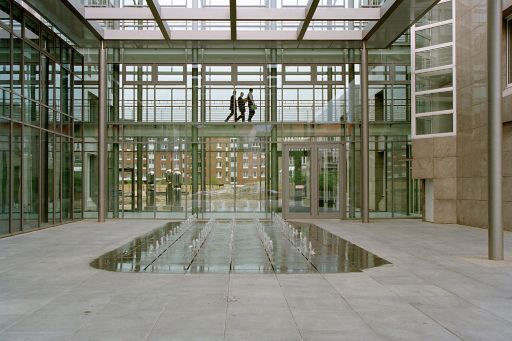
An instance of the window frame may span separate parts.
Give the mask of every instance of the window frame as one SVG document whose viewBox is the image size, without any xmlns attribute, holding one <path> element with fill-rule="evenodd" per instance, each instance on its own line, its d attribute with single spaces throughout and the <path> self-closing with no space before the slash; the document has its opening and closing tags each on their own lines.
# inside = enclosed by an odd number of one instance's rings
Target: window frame
<svg viewBox="0 0 512 341">
<path fill-rule="evenodd" d="M 512 15 L 507 18 L 506 19 L 506 51 L 507 71 L 506 83 L 508 88 L 512 88 Z"/>
</svg>

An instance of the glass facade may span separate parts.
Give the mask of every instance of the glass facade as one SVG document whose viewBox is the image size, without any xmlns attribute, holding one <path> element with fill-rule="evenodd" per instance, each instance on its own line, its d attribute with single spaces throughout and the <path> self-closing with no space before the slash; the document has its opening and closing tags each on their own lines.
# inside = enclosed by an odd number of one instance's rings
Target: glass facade
<svg viewBox="0 0 512 341">
<path fill-rule="evenodd" d="M 196 213 L 201 219 L 210 217 L 269 218 L 272 212 L 282 212 L 284 207 L 308 207 L 314 216 L 357 218 L 361 217 L 361 56 L 359 48 L 330 48 L 328 44 L 305 47 L 227 47 L 220 45 L 147 48 L 107 46 L 107 170 L 99 170 L 98 131 L 100 106 L 98 52 L 97 48 L 72 48 L 63 37 L 10 1 L 1 1 L 0 34 L 1 40 L 0 175 L 1 235 L 9 234 L 84 218 L 98 218 L 99 178 L 106 177 L 107 217 L 181 219 Z M 453 110 L 445 92 L 438 89 L 453 81 L 453 75 L 443 69 L 431 68 L 432 63 L 443 63 L 443 57 L 415 56 L 430 68 L 415 79 L 420 94 L 412 95 L 411 37 L 406 33 L 387 50 L 369 50 L 370 208 L 372 217 L 419 217 L 421 210 L 419 182 L 411 178 L 411 109 L 414 105 L 425 113 Z M 431 27 L 422 40 L 422 49 L 445 44 L 452 37 L 442 28 Z M 247 111 L 244 118 L 237 122 L 230 115 L 230 96 L 246 98 L 252 88 L 251 106 L 243 104 Z M 384 1 L 364 1 L 344 2 L 321 1 L 320 7 L 371 7 L 381 5 Z M 426 118 L 416 123 L 427 134 L 435 126 L 444 131 L 452 127 L 443 120 L 433 125 Z M 86 1 L 86 5 L 104 7 L 130 7 L 134 2 Z M 346 23 L 311 21 L 312 30 L 339 29 Z M 276 1 L 275 7 L 306 7 L 307 1 Z M 285 150 L 300 151 L 299 145 L 315 146 L 307 156 L 296 153 L 286 154 Z M 162 6 L 191 7 L 192 1 L 161 2 Z M 196 2 L 205 7 L 226 6 L 223 1 Z M 256 1 L 254 6 L 267 6 L 267 1 Z M 351 21 L 348 29 L 357 29 L 358 23 Z M 136 6 L 147 6 L 143 0 Z M 136 25 L 147 24 L 137 19 Z"/>
<path fill-rule="evenodd" d="M 456 117 L 454 113 L 456 109 L 455 82 L 455 55 L 454 38 L 455 34 L 454 21 L 454 3 L 450 0 L 443 0 L 427 13 L 411 30 L 413 49 L 412 63 L 414 67 L 413 88 L 413 101 L 412 105 L 414 117 L 412 124 L 413 128 L 413 137 L 417 138 L 424 137 L 453 135 L 456 131 Z"/>
<path fill-rule="evenodd" d="M 73 169 L 75 125 L 80 124 L 75 119 L 76 109 L 82 107 L 79 83 L 82 77 L 83 57 L 49 28 L 14 2 L 0 0 L 0 91 L 1 95 L 0 124 L 0 235 L 20 232 L 82 218 L 81 196 L 74 182 L 81 177 L 81 172 Z"/>
</svg>

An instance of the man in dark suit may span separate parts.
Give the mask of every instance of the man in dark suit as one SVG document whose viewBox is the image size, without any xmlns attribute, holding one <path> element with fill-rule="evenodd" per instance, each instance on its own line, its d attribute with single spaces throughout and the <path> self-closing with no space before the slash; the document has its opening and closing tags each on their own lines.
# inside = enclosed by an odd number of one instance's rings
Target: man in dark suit
<svg viewBox="0 0 512 341">
<path fill-rule="evenodd" d="M 243 98 L 244 94 L 245 93 L 241 92 L 239 97 L 238 98 L 238 109 L 240 112 L 240 116 L 235 119 L 235 121 L 239 121 L 241 118 L 243 123 L 244 121 L 245 123 L 245 117 L 246 107 L 245 102 L 246 104 L 246 100 Z"/>
<path fill-rule="evenodd" d="M 236 90 L 233 90 L 233 93 L 230 99 L 230 103 L 229 110 L 230 108 L 230 113 L 225 120 L 225 122 L 228 122 L 231 117 L 234 116 L 236 122 L 236 110 L 237 112 L 236 105 Z"/>
</svg>

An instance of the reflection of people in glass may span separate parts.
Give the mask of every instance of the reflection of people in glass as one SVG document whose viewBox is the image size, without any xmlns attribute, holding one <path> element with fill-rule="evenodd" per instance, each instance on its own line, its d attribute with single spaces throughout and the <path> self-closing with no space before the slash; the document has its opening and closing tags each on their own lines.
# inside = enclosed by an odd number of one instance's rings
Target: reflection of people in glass
<svg viewBox="0 0 512 341">
<path fill-rule="evenodd" d="M 237 112 L 236 105 L 236 90 L 233 90 L 233 93 L 230 99 L 230 103 L 229 110 L 230 108 L 230 113 L 225 120 L 225 122 L 228 122 L 231 117 L 234 116 L 236 122 L 236 110 Z"/>
<path fill-rule="evenodd" d="M 249 112 L 248 122 L 251 122 L 252 118 L 255 114 L 256 106 L 254 102 L 253 95 L 253 90 L 254 89 L 250 88 L 247 97 L 246 101 L 248 102 Z"/>
<path fill-rule="evenodd" d="M 246 100 L 243 98 L 244 94 L 245 93 L 241 92 L 239 97 L 238 98 L 238 109 L 240 112 L 240 116 L 235 119 L 235 121 L 241 120 L 240 119 L 241 117 L 243 123 L 244 121 L 245 123 L 245 113 L 246 109 L 245 104 Z"/>
</svg>

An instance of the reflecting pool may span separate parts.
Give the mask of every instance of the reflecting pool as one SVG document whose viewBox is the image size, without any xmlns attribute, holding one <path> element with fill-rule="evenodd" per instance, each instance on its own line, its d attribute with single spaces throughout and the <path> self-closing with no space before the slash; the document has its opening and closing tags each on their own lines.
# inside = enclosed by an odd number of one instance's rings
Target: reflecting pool
<svg viewBox="0 0 512 341">
<path fill-rule="evenodd" d="M 356 272 L 390 263 L 384 259 L 365 250 L 313 224 L 290 222 L 285 229 L 270 221 L 230 220 L 213 220 L 209 222 L 190 220 L 186 222 L 171 222 L 95 259 L 91 264 L 95 268 L 119 272 L 188 273 L 325 273 Z"/>
</svg>

